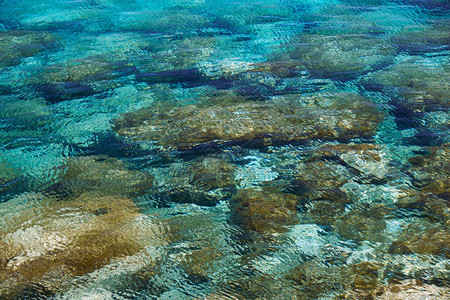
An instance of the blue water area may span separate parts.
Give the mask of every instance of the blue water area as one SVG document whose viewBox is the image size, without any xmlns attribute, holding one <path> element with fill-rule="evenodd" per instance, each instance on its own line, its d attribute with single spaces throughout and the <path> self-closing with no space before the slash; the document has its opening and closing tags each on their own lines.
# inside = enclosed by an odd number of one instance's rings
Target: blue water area
<svg viewBox="0 0 450 300">
<path fill-rule="evenodd" d="M 449 171 L 450 5 L 447 0 L 157 0 L 32 0 L 0 0 L 0 299 L 450 299 Z"/>
</svg>

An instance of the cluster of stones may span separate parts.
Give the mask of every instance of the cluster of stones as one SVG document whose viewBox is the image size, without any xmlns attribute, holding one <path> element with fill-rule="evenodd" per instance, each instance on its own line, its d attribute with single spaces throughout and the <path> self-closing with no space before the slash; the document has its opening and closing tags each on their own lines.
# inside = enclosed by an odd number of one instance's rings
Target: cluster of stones
<svg viewBox="0 0 450 300">
<path fill-rule="evenodd" d="M 409 169 L 403 173 L 392 166 L 380 145 L 362 143 L 350 144 L 331 144 L 322 146 L 310 153 L 308 159 L 299 163 L 295 173 L 288 182 L 275 182 L 239 190 L 230 196 L 231 222 L 239 225 L 252 236 L 250 243 L 274 242 L 271 237 L 287 231 L 296 223 L 312 223 L 329 228 L 343 239 L 359 242 L 371 241 L 383 244 L 390 255 L 414 253 L 428 255 L 447 255 L 445 229 L 448 224 L 436 223 L 432 230 L 412 229 L 405 228 L 399 237 L 390 242 L 387 233 L 387 221 L 395 212 L 411 205 L 411 197 L 424 198 L 425 188 L 418 192 L 403 186 L 393 200 L 385 203 L 371 199 L 365 201 L 357 194 L 362 191 L 382 191 L 395 189 L 399 179 L 416 182 Z M 193 105 L 164 107 L 155 106 L 124 115 L 115 121 L 115 129 L 118 134 L 133 142 L 150 141 L 161 149 L 183 151 L 213 149 L 236 145 L 247 147 L 302 143 L 312 141 L 358 141 L 370 139 L 374 135 L 383 115 L 371 102 L 356 94 L 324 94 L 316 96 L 285 95 L 261 102 L 252 101 L 248 98 L 230 97 L 218 102 L 208 99 Z M 252 277 L 249 282 L 234 281 L 229 284 L 247 291 L 250 295 L 259 293 L 268 297 L 276 297 L 277 292 L 294 284 L 300 286 L 295 292 L 302 296 L 320 295 L 324 292 L 354 290 L 359 296 L 392 293 L 389 286 L 380 290 L 380 276 L 390 264 L 365 261 L 356 263 L 344 264 L 329 267 L 318 261 L 310 274 L 305 271 L 313 267 L 302 264 L 295 268 L 277 284 L 270 284 L 271 292 L 257 288 L 274 280 L 268 273 L 266 278 Z M 203 278 L 211 275 L 206 269 L 226 255 L 216 248 L 204 247 L 187 255 L 186 268 L 192 274 Z M 196 174 L 193 168 L 189 186 L 196 186 L 197 191 L 210 189 L 204 182 L 212 183 L 215 188 L 223 188 L 199 167 L 200 173 Z M 217 174 L 228 188 L 237 185 L 231 180 L 234 168 L 227 162 L 228 167 L 221 167 Z M 187 201 L 202 204 L 208 203 L 197 196 L 186 196 L 193 191 L 188 187 L 183 192 L 172 199 L 179 202 Z M 435 205 L 427 215 L 432 216 L 438 211 L 441 219 L 447 219 L 447 212 L 440 200 L 434 200 L 441 205 Z M 201 162 L 210 162 L 209 169 L 215 170 L 221 161 L 200 158 Z M 434 173 L 421 168 L 418 172 L 424 176 Z M 337 76 L 339 70 L 330 70 L 326 76 Z M 358 69 L 355 76 L 367 73 L 368 69 Z M 260 67 L 259 71 L 266 72 L 272 65 Z M 280 65 L 286 72 L 293 65 Z M 343 278 L 352 278 L 348 282 Z"/>
<path fill-rule="evenodd" d="M 250 243 L 274 243 L 273 237 L 288 231 L 295 223 L 316 224 L 329 228 L 345 240 L 360 242 L 370 241 L 383 243 L 391 255 L 411 253 L 430 255 L 446 255 L 445 240 L 445 224 L 436 224 L 432 232 L 424 231 L 411 236 L 407 228 L 390 245 L 386 236 L 387 224 L 386 217 L 418 200 L 411 200 L 412 194 L 421 199 L 427 192 L 425 188 L 420 193 L 405 187 L 390 201 L 383 202 L 376 198 L 364 200 L 358 193 L 362 191 L 382 191 L 394 189 L 399 178 L 416 182 L 418 177 L 443 171 L 427 169 L 431 163 L 418 168 L 414 165 L 403 172 L 394 167 L 381 146 L 367 143 L 345 144 L 327 143 L 307 154 L 308 158 L 299 162 L 294 172 L 286 176 L 281 173 L 283 180 L 243 189 L 225 197 L 230 199 L 231 221 L 241 227 L 252 236 Z M 218 103 L 209 100 L 192 105 L 161 108 L 157 106 L 127 114 L 116 120 L 115 129 L 119 135 L 134 141 L 151 141 L 166 150 L 189 151 L 215 144 L 215 150 L 227 145 L 252 146 L 256 145 L 261 146 L 296 143 L 308 140 L 331 141 L 337 140 L 346 141 L 358 138 L 369 138 L 374 135 L 377 125 L 383 118 L 383 114 L 368 101 L 354 94 L 325 94 L 321 96 L 286 96 L 262 102 L 236 98 Z M 320 295 L 325 291 L 335 291 L 355 290 L 361 295 L 390 293 L 389 287 L 379 292 L 381 271 L 387 269 L 387 264 L 366 261 L 329 267 L 318 261 L 314 267 L 303 264 L 295 268 L 276 286 L 271 286 L 272 292 L 256 289 L 264 281 L 266 285 L 273 280 L 268 273 L 266 278 L 252 277 L 248 283 L 238 281 L 230 283 L 251 293 L 257 293 L 269 297 L 276 297 L 276 292 L 293 284 L 308 288 L 298 288 L 303 296 Z M 199 192 L 224 188 L 237 188 L 237 182 L 232 179 L 235 168 L 223 155 L 207 155 L 188 163 L 182 181 L 190 183 L 182 190 L 171 191 L 169 195 L 173 201 L 211 205 L 203 198 L 191 195 L 193 190 Z M 209 267 L 226 255 L 215 247 L 206 246 L 187 255 L 185 266 L 192 275 L 208 278 L 214 271 Z M 441 219 L 447 219 L 447 212 L 444 206 L 437 206 L 426 215 L 433 216 L 438 209 Z M 434 179 L 432 185 L 444 186 L 447 176 L 443 175 Z M 424 158 L 414 158 L 411 163 L 422 162 Z M 433 152 L 446 151 L 444 146 Z M 333 117 L 321 119 L 320 114 Z M 447 155 L 441 155 L 441 160 L 445 161 Z M 313 268 L 312 273 L 304 273 Z M 342 280 L 351 277 L 349 282 Z"/>
<path fill-rule="evenodd" d="M 430 114 L 446 114 L 448 107 L 448 62 L 436 67 L 428 67 L 417 57 L 394 63 L 394 55 L 404 51 L 417 54 L 438 49 L 448 42 L 448 32 L 436 28 L 392 36 L 388 43 L 371 29 L 365 34 L 328 34 L 324 28 L 293 38 L 292 51 L 277 54 L 267 62 L 239 68 L 223 68 L 209 75 L 208 66 L 199 61 L 214 52 L 215 39 L 211 37 L 190 37 L 173 41 L 168 48 L 155 44 L 151 52 L 131 62 L 125 55 L 116 60 L 100 55 L 44 67 L 30 83 L 38 94 L 51 103 L 87 97 L 117 87 L 115 79 L 126 75 L 149 86 L 180 84 L 184 87 L 206 86 L 216 91 L 188 105 L 162 103 L 123 115 L 114 121 L 114 131 L 127 141 L 154 145 L 163 152 L 194 153 L 196 158 L 182 161 L 180 170 L 174 165 L 158 168 L 176 176 L 156 187 L 150 173 L 132 170 L 123 161 L 105 156 L 74 157 L 67 160 L 57 182 L 35 193 L 26 193 L 0 205 L 0 213 L 6 216 L 0 227 L 0 297 L 18 298 L 28 289 L 39 287 L 48 295 L 58 292 L 65 281 L 140 254 L 146 247 L 190 242 L 193 247 L 177 257 L 181 265 L 192 278 L 212 280 L 219 265 L 230 267 L 230 261 L 224 259 L 235 254 L 219 231 L 213 216 L 200 213 L 189 216 L 180 215 L 161 221 L 142 212 L 134 197 L 154 193 L 170 202 L 212 206 L 223 200 L 228 200 L 231 226 L 238 226 L 245 236 L 244 240 L 254 252 L 240 257 L 243 262 L 271 252 L 260 245 L 279 245 L 295 224 L 317 224 L 345 241 L 379 243 L 389 257 L 418 254 L 428 257 L 450 257 L 448 245 L 448 199 L 449 187 L 448 144 L 427 148 L 427 154 L 414 157 L 400 171 L 387 159 L 382 146 L 371 143 L 384 114 L 368 99 L 355 93 L 318 93 L 311 95 L 289 94 L 280 88 L 288 79 L 300 76 L 341 81 L 356 80 L 360 88 L 383 93 L 391 98 L 399 127 L 404 126 L 399 110 L 404 110 L 421 124 L 429 122 Z M 344 298 L 379 297 L 389 299 L 407 297 L 414 291 L 425 296 L 430 294 L 449 295 L 447 289 L 417 281 L 403 280 L 385 285 L 381 279 L 391 266 L 385 261 L 346 261 L 350 253 L 339 253 L 326 262 L 316 258 L 299 263 L 277 278 L 256 270 L 252 276 L 228 281 L 227 285 L 243 292 L 240 296 L 219 286 L 217 293 L 205 298 L 217 299 L 224 295 L 238 298 L 243 295 L 279 298 L 288 290 L 299 298 L 321 297 L 326 292 L 334 292 Z M 216 153 L 224 149 L 278 146 L 278 145 L 318 144 L 285 173 L 280 165 L 280 179 L 241 189 L 234 175 L 238 167 L 228 156 Z M 58 47 L 58 38 L 46 32 L 9 31 L 0 33 L 0 68 L 10 68 L 41 52 Z M 183 9 L 177 13 L 149 17 L 122 25 L 124 30 L 159 32 L 178 34 L 196 29 L 207 29 L 214 21 Z M 424 226 L 408 223 L 393 238 L 387 233 L 388 223 L 404 210 L 413 210 L 428 223 Z M 0 191 L 7 191 L 21 178 L 18 172 L 0 160 Z M 388 202 L 364 198 L 359 192 L 393 191 L 395 195 Z M 242 26 L 243 18 L 230 12 L 220 22 L 231 28 Z M 266 22 L 255 16 L 272 10 L 264 5 L 244 21 L 250 23 Z M 432 124 L 437 135 L 447 133 L 449 124 L 445 121 Z M 152 270 L 151 260 L 143 269 Z M 273 19 L 285 17 L 281 12 Z M 408 183 L 397 187 L 398 182 Z"/>
</svg>

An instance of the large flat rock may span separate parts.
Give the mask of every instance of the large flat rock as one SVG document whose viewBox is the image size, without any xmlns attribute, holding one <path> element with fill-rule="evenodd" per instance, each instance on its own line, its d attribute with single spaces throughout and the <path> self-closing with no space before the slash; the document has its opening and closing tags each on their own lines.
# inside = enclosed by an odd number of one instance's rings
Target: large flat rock
<svg viewBox="0 0 450 300">
<path fill-rule="evenodd" d="M 358 95 L 350 93 L 341 93 L 337 94 L 324 94 L 317 96 L 300 97 L 292 95 L 263 102 L 248 101 L 240 103 L 227 103 L 208 106 L 197 104 L 169 108 L 160 106 L 150 107 L 131 113 L 126 114 L 115 121 L 115 129 L 118 134 L 135 141 L 149 141 L 165 148 L 182 150 L 205 144 L 245 143 L 257 140 L 264 145 L 269 145 L 283 143 L 304 142 L 312 139 L 335 140 L 347 140 L 361 138 L 369 138 L 374 135 L 377 125 L 383 118 L 383 114 L 369 101 Z"/>
</svg>

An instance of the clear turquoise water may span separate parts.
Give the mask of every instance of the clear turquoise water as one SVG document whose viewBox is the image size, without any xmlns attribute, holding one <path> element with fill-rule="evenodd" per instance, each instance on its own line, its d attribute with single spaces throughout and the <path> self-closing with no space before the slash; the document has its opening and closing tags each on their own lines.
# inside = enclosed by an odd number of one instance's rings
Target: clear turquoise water
<svg viewBox="0 0 450 300">
<path fill-rule="evenodd" d="M 434 295 L 435 299 L 449 298 L 448 172 L 449 114 L 449 1 L 442 0 L 392 1 L 284 0 L 238 1 L 180 0 L 142 1 L 11 1 L 0 2 L 0 298 L 11 299 L 330 299 L 378 297 L 405 299 L 414 295 Z"/>
</svg>

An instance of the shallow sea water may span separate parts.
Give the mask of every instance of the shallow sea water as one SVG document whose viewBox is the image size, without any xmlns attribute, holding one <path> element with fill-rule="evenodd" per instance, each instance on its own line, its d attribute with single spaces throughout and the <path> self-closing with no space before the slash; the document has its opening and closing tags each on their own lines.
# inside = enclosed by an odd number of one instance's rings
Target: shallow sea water
<svg viewBox="0 0 450 300">
<path fill-rule="evenodd" d="M 450 33 L 448 0 L 258 0 L 158 0 L 71 0 L 0 1 L 0 299 L 450 299 L 449 166 Z"/>
</svg>

